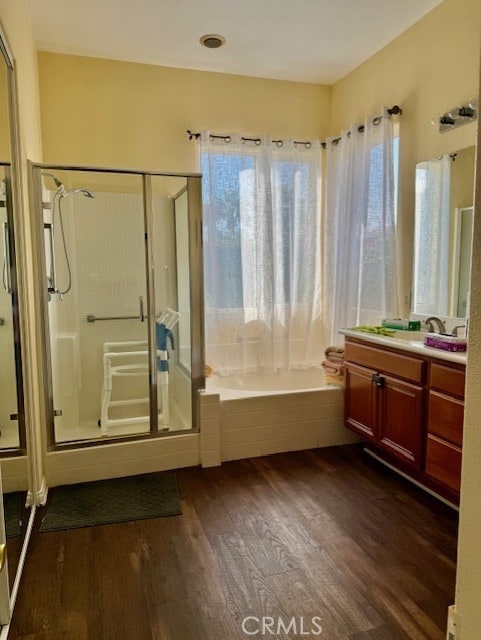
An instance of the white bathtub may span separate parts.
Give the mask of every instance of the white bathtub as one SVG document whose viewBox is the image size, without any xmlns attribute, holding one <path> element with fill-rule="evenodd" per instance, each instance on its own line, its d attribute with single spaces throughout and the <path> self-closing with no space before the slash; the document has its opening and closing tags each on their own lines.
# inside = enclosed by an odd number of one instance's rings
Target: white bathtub
<svg viewBox="0 0 481 640">
<path fill-rule="evenodd" d="M 275 373 L 258 373 L 224 376 L 213 375 L 206 380 L 206 390 L 210 393 L 219 393 L 222 400 L 290 393 L 294 392 L 320 390 L 326 386 L 323 368 L 317 367 L 311 369 L 291 371 L 282 371 Z"/>
<path fill-rule="evenodd" d="M 218 394 L 220 404 L 219 411 L 220 455 L 222 461 L 260 456 L 281 452 L 344 444 L 356 441 L 356 436 L 345 428 L 343 422 L 343 387 L 327 385 L 321 367 L 308 370 L 270 374 L 253 374 L 223 377 L 212 375 L 206 381 L 206 394 Z"/>
</svg>

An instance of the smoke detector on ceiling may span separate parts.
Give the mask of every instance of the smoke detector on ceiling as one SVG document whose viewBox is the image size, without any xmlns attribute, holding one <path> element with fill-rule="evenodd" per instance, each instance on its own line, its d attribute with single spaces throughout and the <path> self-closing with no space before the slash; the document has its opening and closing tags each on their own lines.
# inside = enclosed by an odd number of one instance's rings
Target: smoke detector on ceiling
<svg viewBox="0 0 481 640">
<path fill-rule="evenodd" d="M 206 34 L 199 39 L 200 43 L 205 47 L 213 49 L 218 48 L 224 45 L 226 41 L 225 37 L 221 35 L 215 34 Z"/>
</svg>

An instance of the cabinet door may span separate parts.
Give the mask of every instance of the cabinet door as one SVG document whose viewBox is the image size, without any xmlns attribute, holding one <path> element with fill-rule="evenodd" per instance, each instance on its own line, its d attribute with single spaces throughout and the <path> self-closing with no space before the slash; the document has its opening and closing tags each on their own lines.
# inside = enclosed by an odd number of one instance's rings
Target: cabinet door
<svg viewBox="0 0 481 640">
<path fill-rule="evenodd" d="M 350 363 L 346 363 L 345 412 L 345 423 L 348 428 L 358 433 L 364 438 L 368 440 L 374 440 L 376 429 L 376 412 L 375 410 L 377 389 L 372 379 L 374 371 Z"/>
<path fill-rule="evenodd" d="M 419 469 L 421 465 L 423 407 L 422 400 L 423 388 L 389 377 L 385 375 L 383 387 L 379 396 L 379 425 L 378 444 L 395 456 L 411 466 Z"/>
</svg>

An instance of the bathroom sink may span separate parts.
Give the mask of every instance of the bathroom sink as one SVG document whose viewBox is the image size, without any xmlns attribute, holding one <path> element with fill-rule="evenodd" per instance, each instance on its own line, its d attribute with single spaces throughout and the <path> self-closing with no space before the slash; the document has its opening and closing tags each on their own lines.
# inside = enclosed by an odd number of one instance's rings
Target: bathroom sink
<svg viewBox="0 0 481 640">
<path fill-rule="evenodd" d="M 426 333 L 425 331 L 412 331 L 396 330 L 391 337 L 404 340 L 409 341 L 423 342 L 425 337 Z"/>
</svg>

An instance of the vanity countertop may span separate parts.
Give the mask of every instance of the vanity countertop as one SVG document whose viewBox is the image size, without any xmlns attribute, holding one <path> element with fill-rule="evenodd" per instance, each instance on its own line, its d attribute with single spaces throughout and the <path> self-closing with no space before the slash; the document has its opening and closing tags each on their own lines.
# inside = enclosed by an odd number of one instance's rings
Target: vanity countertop
<svg viewBox="0 0 481 640">
<path fill-rule="evenodd" d="M 338 332 L 345 336 L 358 339 L 375 344 L 421 355 L 466 365 L 466 352 L 452 352 L 425 346 L 422 340 L 408 340 L 408 336 L 400 338 L 362 332 L 349 329 L 343 329 Z M 413 332 L 418 337 L 420 332 Z M 410 332 L 401 332 L 407 334 Z"/>
</svg>

